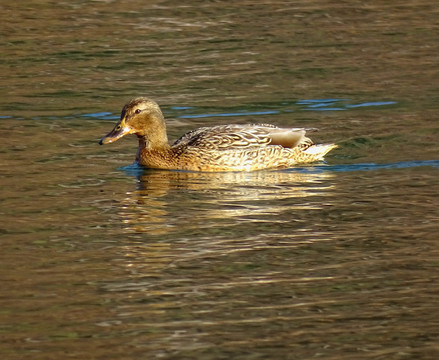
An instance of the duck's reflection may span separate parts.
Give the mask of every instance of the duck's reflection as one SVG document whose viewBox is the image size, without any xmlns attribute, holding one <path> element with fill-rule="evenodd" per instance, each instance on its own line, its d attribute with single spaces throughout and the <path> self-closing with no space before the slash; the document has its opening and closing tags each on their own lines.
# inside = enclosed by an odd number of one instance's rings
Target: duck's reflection
<svg viewBox="0 0 439 360">
<path fill-rule="evenodd" d="M 304 229 L 310 218 L 315 216 L 315 209 L 330 203 L 333 192 L 333 171 L 269 171 L 245 173 L 200 173 L 157 171 L 147 171 L 138 176 L 138 188 L 125 196 L 119 215 L 123 219 L 124 229 L 130 236 L 123 247 L 117 247 L 116 262 L 130 274 L 102 286 L 111 293 L 118 292 L 126 299 L 128 293 L 131 301 L 116 309 L 117 319 L 135 325 L 142 319 L 138 326 L 142 329 L 153 329 L 152 333 L 159 333 L 166 343 L 172 342 L 178 346 L 187 339 L 177 339 L 166 330 L 175 326 L 174 319 L 182 319 L 188 316 L 187 307 L 209 312 L 213 309 L 222 309 L 229 300 L 217 299 L 218 292 L 236 290 L 241 295 L 248 287 L 250 295 L 255 286 L 284 283 L 287 279 L 275 275 L 270 264 L 287 248 L 297 247 L 306 242 L 327 239 L 326 233 L 320 236 L 314 232 L 311 238 Z M 214 310 L 210 315 L 210 325 L 204 331 L 209 333 L 212 326 L 223 327 L 223 319 Z M 189 325 L 187 335 L 203 344 L 204 339 Z M 191 325 L 194 321 L 202 326 L 203 315 L 193 312 L 189 317 Z M 257 262 L 258 269 L 255 273 L 241 272 L 244 266 L 252 266 Z M 261 256 L 259 251 L 266 248 L 283 250 Z M 291 240 L 291 231 L 299 229 Z"/>
<path fill-rule="evenodd" d="M 286 214 L 291 211 L 302 209 L 318 209 L 326 202 L 324 198 L 331 196 L 333 185 L 331 179 L 334 176 L 332 172 L 304 168 L 303 171 L 267 171 L 245 172 L 204 173 L 148 170 L 137 176 L 139 180 L 137 190 L 127 193 L 120 214 L 123 220 L 125 230 L 131 232 L 147 232 L 151 234 L 163 234 L 176 231 L 180 232 L 233 225 L 244 220 L 257 222 L 262 221 L 279 222 L 291 220 Z"/>
</svg>

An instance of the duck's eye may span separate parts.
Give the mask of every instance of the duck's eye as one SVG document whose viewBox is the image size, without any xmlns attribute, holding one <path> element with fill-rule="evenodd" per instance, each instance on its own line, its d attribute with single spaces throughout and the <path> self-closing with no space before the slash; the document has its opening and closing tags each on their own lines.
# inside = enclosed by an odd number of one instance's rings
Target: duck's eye
<svg viewBox="0 0 439 360">
<path fill-rule="evenodd" d="M 136 109 L 135 112 L 135 114 L 139 114 L 141 111 L 141 109 Z"/>
<path fill-rule="evenodd" d="M 121 130 L 122 126 L 121 128 L 121 125 L 117 125 L 115 129 L 117 131 Z"/>
</svg>

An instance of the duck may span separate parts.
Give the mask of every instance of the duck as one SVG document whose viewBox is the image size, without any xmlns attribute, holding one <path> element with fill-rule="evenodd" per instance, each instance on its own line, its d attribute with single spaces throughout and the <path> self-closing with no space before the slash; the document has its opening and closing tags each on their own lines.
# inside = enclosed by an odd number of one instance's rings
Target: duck
<svg viewBox="0 0 439 360">
<path fill-rule="evenodd" d="M 127 135 L 132 134 L 137 136 L 139 144 L 136 157 L 136 163 L 142 166 L 153 169 L 212 172 L 217 171 L 253 171 L 257 170 L 290 168 L 300 164 L 321 161 L 328 152 L 337 147 L 335 143 L 325 144 L 316 144 L 309 138 L 305 136 L 307 129 L 303 128 L 283 128 L 268 124 L 234 124 L 203 127 L 187 132 L 171 145 L 168 141 L 164 115 L 156 102 L 146 97 L 137 97 L 126 103 L 122 110 L 120 119 L 111 131 L 99 141 L 100 145 L 112 143 Z"/>
</svg>

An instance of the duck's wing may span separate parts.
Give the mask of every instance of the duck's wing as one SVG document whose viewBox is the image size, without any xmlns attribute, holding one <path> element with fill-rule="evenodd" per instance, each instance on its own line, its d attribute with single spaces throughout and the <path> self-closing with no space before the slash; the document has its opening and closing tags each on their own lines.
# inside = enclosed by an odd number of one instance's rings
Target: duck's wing
<svg viewBox="0 0 439 360">
<path fill-rule="evenodd" d="M 306 129 L 298 128 L 281 128 L 271 125 L 259 124 L 253 125 L 224 125 L 200 128 L 189 132 L 184 135 L 173 144 L 175 146 L 197 147 L 201 149 L 224 150 L 241 149 L 255 147 L 263 147 L 271 145 L 279 145 L 287 148 L 291 148 L 305 144 L 311 145 L 312 143 L 309 139 L 305 137 Z"/>
</svg>

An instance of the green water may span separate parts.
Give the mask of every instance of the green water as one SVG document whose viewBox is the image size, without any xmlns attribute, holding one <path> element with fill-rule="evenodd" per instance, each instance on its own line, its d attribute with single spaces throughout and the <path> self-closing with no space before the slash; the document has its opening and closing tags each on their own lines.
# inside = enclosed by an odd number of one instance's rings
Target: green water
<svg viewBox="0 0 439 360">
<path fill-rule="evenodd" d="M 438 5 L 433 1 L 396 4 L 375 0 L 369 2 L 289 1 L 29 1 L 1 3 L 0 120 L 3 135 L 0 151 L 0 276 L 2 283 L 0 306 L 0 355 L 2 359 L 314 359 L 434 359 L 438 358 L 439 317 L 438 234 L 439 212 L 438 82 L 439 78 Z M 220 124 L 258 122 L 286 126 L 320 128 L 311 137 L 318 142 L 336 142 L 340 147 L 329 154 L 326 163 L 280 171 L 212 174 L 145 170 L 132 166 L 138 144 L 130 137 L 102 147 L 96 142 L 113 127 L 125 102 L 139 94 L 158 100 L 165 114 L 171 141 L 195 127 Z"/>
</svg>

